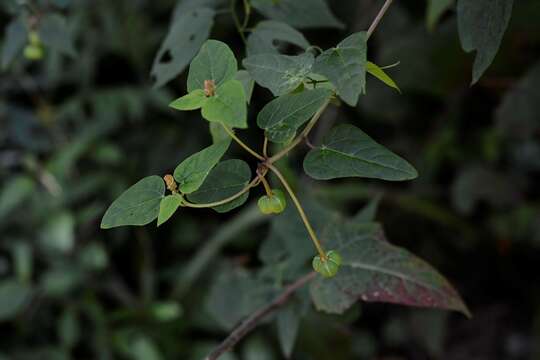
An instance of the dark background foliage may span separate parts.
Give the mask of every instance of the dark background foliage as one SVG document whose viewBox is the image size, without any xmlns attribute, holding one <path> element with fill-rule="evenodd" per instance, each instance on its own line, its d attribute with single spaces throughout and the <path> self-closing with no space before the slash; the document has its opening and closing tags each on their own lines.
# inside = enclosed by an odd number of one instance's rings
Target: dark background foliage
<svg viewBox="0 0 540 360">
<path fill-rule="evenodd" d="M 70 57 L 50 50 L 41 62 L 30 62 L 19 56 L 0 73 L 0 359 L 199 359 L 228 333 L 208 308 L 217 275 L 224 269 L 257 268 L 259 247 L 268 232 L 268 224 L 249 208 L 224 215 L 184 210 L 164 226 L 101 231 L 98 224 L 108 204 L 130 185 L 146 175 L 170 173 L 181 159 L 211 143 L 207 125 L 196 113 L 178 113 L 166 107 L 171 100 L 185 93 L 185 74 L 159 89 L 153 89 L 150 69 L 156 53 L 167 32 L 175 0 L 37 1 L 66 16 L 77 54 Z M 408 159 L 421 173 L 417 180 L 399 184 L 364 181 L 317 182 L 293 175 L 301 155 L 291 156 L 289 176 L 321 203 L 353 215 L 371 199 L 381 197 L 377 219 L 384 223 L 389 240 L 425 258 L 451 280 L 473 312 L 472 320 L 455 313 L 379 304 L 359 304 L 343 316 L 330 316 L 310 310 L 302 321 L 293 359 L 538 359 L 540 355 L 540 271 L 540 211 L 538 185 L 540 166 L 540 21 L 540 5 L 537 0 L 516 0 L 513 15 L 496 61 L 477 85 L 469 87 L 473 57 L 460 49 L 454 11 L 448 11 L 434 31 L 427 31 L 424 1 L 396 1 L 370 41 L 369 58 L 381 65 L 401 63 L 388 71 L 402 89 L 402 95 L 371 78 L 357 108 L 342 107 L 328 112 L 312 140 L 315 144 L 335 121 L 357 124 L 378 141 Z M 348 26 L 342 30 L 308 30 L 305 37 L 323 48 L 333 46 L 351 32 L 367 29 L 380 5 L 378 1 L 330 1 L 333 10 Z M 282 359 L 273 323 L 268 323 L 246 338 L 229 359 Z M 244 50 L 229 13 L 218 15 L 211 37 L 228 43 L 241 59 Z M 202 247 L 209 251 L 209 261 L 190 280 L 189 266 Z M 256 88 L 251 108 L 251 119 L 271 98 L 267 90 Z M 0 17 L 2 28 L 11 21 L 14 2 L 2 1 Z M 256 127 L 241 133 L 253 146 L 261 146 Z M 223 241 L 223 229 L 243 228 L 246 222 L 252 226 Z M 230 302 L 237 300 L 242 288 L 229 290 Z M 236 146 L 235 155 L 244 156 Z"/>
</svg>

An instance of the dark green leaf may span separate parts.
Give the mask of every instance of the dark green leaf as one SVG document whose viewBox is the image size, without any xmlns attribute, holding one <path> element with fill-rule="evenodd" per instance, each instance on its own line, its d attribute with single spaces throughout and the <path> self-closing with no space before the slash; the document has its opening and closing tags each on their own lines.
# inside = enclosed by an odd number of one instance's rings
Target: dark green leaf
<svg viewBox="0 0 540 360">
<path fill-rule="evenodd" d="M 248 38 L 247 41 L 247 52 L 249 56 L 254 55 L 268 53 L 278 53 L 276 41 L 293 44 L 305 50 L 310 46 L 303 34 L 290 26 L 284 23 L 276 21 L 260 21 Z"/>
<path fill-rule="evenodd" d="M 348 104 L 352 106 L 356 106 L 360 94 L 365 90 L 367 53 L 367 40 L 365 31 L 351 35 L 338 44 L 337 47 L 327 50 L 318 56 L 313 67 L 313 72 L 323 75 L 331 81 L 336 87 L 338 95 Z"/>
<path fill-rule="evenodd" d="M 207 98 L 202 108 L 202 116 L 207 120 L 213 122 L 220 122 L 232 128 L 247 128 L 247 113 L 246 96 L 244 92 L 244 88 L 241 82 L 237 80 L 231 80 L 217 88 L 214 96 Z"/>
<path fill-rule="evenodd" d="M 157 226 L 160 226 L 171 218 L 180 206 L 182 201 L 182 197 L 178 194 L 171 194 L 173 195 L 168 195 L 161 199 L 160 206 L 157 223 Z"/>
<path fill-rule="evenodd" d="M 251 5 L 267 17 L 276 20 L 285 22 L 297 28 L 330 27 L 342 28 L 343 24 L 333 15 L 328 6 L 324 0 L 304 0 L 300 1 L 296 0 L 252 0 Z"/>
<path fill-rule="evenodd" d="M 15 58 L 19 52 L 23 49 L 27 41 L 27 30 L 23 21 L 20 17 L 10 22 L 7 26 L 5 32 L 5 37 L 3 42 L 2 55 L 2 59 L 1 64 L 2 68 L 7 68 Z"/>
<path fill-rule="evenodd" d="M 312 70 L 314 59 L 312 53 L 305 53 L 297 56 L 291 56 L 276 54 L 261 54 L 248 57 L 243 62 L 243 64 L 257 83 L 261 86 L 268 88 L 276 97 L 292 91 L 298 87 L 306 78 Z"/>
<path fill-rule="evenodd" d="M 300 322 L 300 312 L 296 303 L 289 303 L 279 311 L 277 318 L 278 337 L 283 354 L 288 360 L 291 356 L 298 333 Z"/>
<path fill-rule="evenodd" d="M 178 185 L 179 190 L 183 193 L 188 194 L 198 190 L 212 169 L 216 165 L 227 150 L 231 141 L 228 139 L 210 146 L 197 153 L 192 155 L 183 161 L 177 167 L 174 172 L 174 177 Z"/>
<path fill-rule="evenodd" d="M 476 55 L 473 68 L 472 84 L 476 83 L 493 61 L 497 53 L 510 19 L 513 5 L 513 0 L 459 0 L 457 5 L 458 21 L 458 27 L 462 48 L 467 52 L 476 51 Z"/>
<path fill-rule="evenodd" d="M 417 171 L 406 161 L 376 142 L 361 130 L 351 125 L 344 124 L 336 127 L 329 132 L 325 138 L 321 147 L 310 151 L 304 161 L 304 169 L 308 175 L 319 180 L 325 180 L 346 177 L 363 177 L 394 181 L 409 180 L 417 177 Z"/>
<path fill-rule="evenodd" d="M 247 163 L 241 160 L 232 159 L 221 162 L 217 166 L 213 168 L 201 187 L 195 192 L 188 195 L 188 199 L 196 203 L 210 203 L 220 201 L 228 198 L 239 192 L 247 186 L 251 177 L 251 171 Z M 249 192 L 246 192 L 244 195 L 229 203 L 213 208 L 218 212 L 227 212 L 243 204 L 247 200 Z"/>
<path fill-rule="evenodd" d="M 214 81 L 214 85 L 218 87 L 226 82 L 235 78 L 238 66 L 236 59 L 230 48 L 225 43 L 215 40 L 207 40 L 202 46 L 198 54 L 191 63 L 189 71 L 187 86 L 189 92 L 205 88 L 204 80 L 210 80 Z"/>
<path fill-rule="evenodd" d="M 103 217 L 101 224 L 101 229 L 107 229 L 120 226 L 132 225 L 141 226 L 149 223 L 158 217 L 160 204 L 165 192 L 165 182 L 158 176 L 150 176 L 141 180 L 127 190 L 117 199 L 110 206 Z"/>
<path fill-rule="evenodd" d="M 459 311 L 469 316 L 469 311 L 456 291 L 447 280 L 428 264 L 404 249 L 394 246 L 385 240 L 382 231 L 378 225 L 374 224 L 359 225 L 350 223 L 348 224 L 337 224 L 329 228 L 324 237 L 328 248 L 336 249 L 342 256 L 342 265 L 337 275 L 329 279 L 317 278 L 311 285 L 312 298 L 317 308 L 326 312 L 341 314 L 359 299 L 368 302 L 388 302 L 406 305 L 448 309 Z"/>
<path fill-rule="evenodd" d="M 185 68 L 196 54 L 202 45 L 208 39 L 214 20 L 215 11 L 209 8 L 200 8 L 182 12 L 179 16 L 175 17 L 168 34 L 160 48 L 154 61 L 151 73 L 155 78 L 155 87 L 161 87 L 184 71 Z"/>
<path fill-rule="evenodd" d="M 428 29 L 433 30 L 441 17 L 446 11 L 453 7 L 454 3 L 454 0 L 428 0 L 428 4 L 427 11 L 426 21 Z"/>
<path fill-rule="evenodd" d="M 38 30 L 41 41 L 47 47 L 73 57 L 76 56 L 76 51 L 74 45 L 74 41 L 72 37 L 71 32 L 64 17 L 57 14 L 47 14 L 40 20 Z"/>
<path fill-rule="evenodd" d="M 308 90 L 297 93 L 286 94 L 279 97 L 270 102 L 262 109 L 257 118 L 257 123 L 260 128 L 266 130 L 266 135 L 270 141 L 281 143 L 285 143 L 291 140 L 295 136 L 297 129 L 310 119 L 328 100 L 332 94 L 331 90 L 323 89 L 315 89 L 313 90 Z"/>
<path fill-rule="evenodd" d="M 10 320 L 18 314 L 30 300 L 32 289 L 28 285 L 12 280 L 6 280 L 0 283 L 0 321 Z"/>
<path fill-rule="evenodd" d="M 30 177 L 21 175 L 11 179 L 6 183 L 3 184 L 0 193 L 0 221 L 16 208 L 18 206 L 22 204 L 32 193 L 35 187 L 35 183 Z"/>
</svg>

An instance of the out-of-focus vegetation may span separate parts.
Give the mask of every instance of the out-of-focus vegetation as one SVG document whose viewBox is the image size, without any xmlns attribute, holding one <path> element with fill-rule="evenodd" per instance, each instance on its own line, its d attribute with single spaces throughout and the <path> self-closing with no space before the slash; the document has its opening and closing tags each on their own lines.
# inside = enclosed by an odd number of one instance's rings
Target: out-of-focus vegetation
<svg viewBox="0 0 540 360">
<path fill-rule="evenodd" d="M 146 175 L 171 173 L 181 160 L 211 143 L 208 126 L 197 113 L 174 112 L 167 104 L 185 93 L 186 73 L 179 74 L 199 49 L 174 47 L 180 40 L 205 38 L 205 23 L 214 22 L 210 36 L 228 43 L 239 59 L 246 56 L 226 1 L 216 13 L 202 13 L 198 21 L 174 28 L 175 21 L 201 3 L 187 0 L 52 0 L 18 1 L 5 0 L 0 3 L 0 21 L 4 28 L 0 83 L 0 359 L 202 359 L 261 298 L 270 298 L 281 288 L 279 251 L 271 245 L 311 246 L 297 230 L 293 209 L 275 220 L 260 215 L 253 204 L 222 216 L 210 210 L 183 211 L 162 227 L 124 228 L 104 232 L 98 228 L 105 209 L 121 192 Z M 404 184 L 359 181 L 318 182 L 295 175 L 299 161 L 281 163 L 296 188 L 302 189 L 315 223 L 333 218 L 320 204 L 362 221 L 374 217 L 384 223 L 388 239 L 429 261 L 452 281 L 473 312 L 473 319 L 440 311 L 360 303 L 339 317 L 319 313 L 301 296 L 245 339 L 226 359 L 280 359 L 292 351 L 292 359 L 516 359 L 537 359 L 540 355 L 540 277 L 537 266 L 540 255 L 540 208 L 537 188 L 540 166 L 540 5 L 537 0 L 515 0 L 512 18 L 494 63 L 474 86 L 470 86 L 474 56 L 461 51 L 454 5 L 450 2 L 438 23 L 432 13 L 435 2 L 395 1 L 370 41 L 369 58 L 381 65 L 400 64 L 388 70 L 402 94 L 369 77 L 366 92 L 355 109 L 343 106 L 329 111 L 310 140 L 317 145 L 336 121 L 355 124 L 414 164 L 421 176 Z M 377 0 L 328 2 L 344 28 L 318 29 L 319 23 L 309 23 L 305 38 L 324 49 L 334 46 L 350 33 L 366 29 L 381 6 Z M 25 29 L 39 17 L 43 56 L 35 62 L 24 48 L 31 42 Z M 277 282 L 254 295 L 253 270 L 275 264 L 271 274 L 257 273 L 257 277 Z M 272 98 L 266 89 L 256 88 L 249 109 L 259 110 Z M 254 147 L 262 146 L 254 126 L 243 134 Z M 291 25 L 302 27 L 313 18 L 306 17 Z M 237 146 L 233 148 L 234 156 L 246 157 Z M 299 324 L 291 314 L 304 314 Z M 283 273 L 283 281 L 291 279 L 291 274 Z M 254 125 L 256 111 L 248 120 Z M 301 160 L 297 153 L 289 160 Z"/>
</svg>

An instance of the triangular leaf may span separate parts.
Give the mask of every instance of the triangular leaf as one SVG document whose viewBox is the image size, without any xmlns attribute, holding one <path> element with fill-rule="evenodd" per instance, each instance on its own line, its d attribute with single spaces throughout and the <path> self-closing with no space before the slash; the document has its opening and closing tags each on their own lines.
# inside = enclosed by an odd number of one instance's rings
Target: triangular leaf
<svg viewBox="0 0 540 360">
<path fill-rule="evenodd" d="M 134 225 L 139 226 L 145 225 L 158 218 L 160 203 L 165 191 L 165 182 L 158 176 L 150 176 L 141 180 L 127 190 L 118 198 L 113 202 L 104 215 L 101 224 L 101 229 L 107 229 L 120 226 Z"/>
<path fill-rule="evenodd" d="M 367 38 L 365 32 L 359 32 L 351 35 L 338 44 L 337 47 L 327 50 L 317 57 L 313 69 L 314 72 L 325 76 L 335 85 L 339 96 L 350 106 L 356 106 L 359 96 L 363 91 L 365 87 L 365 80 L 367 56 Z"/>
<path fill-rule="evenodd" d="M 347 177 L 358 177 L 375 178 L 384 180 L 395 181 L 409 180 L 417 177 L 417 172 L 408 162 L 376 142 L 361 130 L 351 125 L 346 124 L 338 126 L 331 130 L 325 138 L 321 147 L 310 151 L 304 161 L 304 169 L 308 175 L 316 179 L 324 180 Z"/>
<path fill-rule="evenodd" d="M 172 102 L 169 106 L 175 109 L 183 111 L 190 110 L 195 110 L 200 108 L 206 103 L 207 98 L 203 89 L 197 89 L 176 100 Z"/>
<path fill-rule="evenodd" d="M 198 54 L 191 63 L 187 83 L 188 93 L 198 89 L 205 89 L 205 80 L 212 80 L 217 88 L 226 82 L 235 78 L 238 65 L 235 57 L 229 46 L 220 41 L 214 40 L 207 40 L 202 46 Z"/>
<path fill-rule="evenodd" d="M 157 222 L 157 226 L 160 226 L 171 218 L 180 206 L 182 201 L 182 197 L 178 194 L 171 194 L 173 195 L 168 195 L 161 199 L 159 213 Z"/>
<path fill-rule="evenodd" d="M 278 337 L 283 354 L 288 359 L 291 357 L 298 333 L 301 317 L 300 319 L 301 314 L 296 303 L 290 302 L 283 307 L 279 312 L 277 318 Z"/>
<path fill-rule="evenodd" d="M 297 129 L 310 119 L 332 95 L 332 91 L 325 89 L 316 89 L 312 90 L 308 90 L 297 93 L 285 94 L 273 100 L 262 109 L 257 118 L 257 123 L 260 128 L 266 130 L 266 135 L 270 141 L 281 143 L 287 142 L 295 136 Z"/>
<path fill-rule="evenodd" d="M 304 35 L 292 27 L 284 23 L 276 21 L 260 21 L 247 39 L 247 52 L 249 56 L 260 54 L 270 53 L 277 54 L 278 50 L 276 45 L 276 41 L 291 43 L 305 50 L 310 46 Z"/>
<path fill-rule="evenodd" d="M 226 139 L 190 156 L 177 166 L 174 172 L 174 177 L 178 185 L 179 190 L 183 193 L 188 194 L 198 190 L 212 169 L 219 161 L 228 149 L 230 143 L 230 139 Z"/>
<path fill-rule="evenodd" d="M 261 86 L 268 88 L 276 97 L 292 91 L 298 87 L 306 78 L 312 70 L 314 60 L 314 56 L 310 53 L 306 53 L 296 56 L 291 56 L 276 54 L 263 54 L 251 56 L 244 60 L 243 64 L 257 83 Z"/>
<path fill-rule="evenodd" d="M 202 116 L 207 120 L 213 122 L 221 122 L 233 128 L 247 128 L 247 112 L 246 97 L 244 92 L 244 88 L 241 82 L 237 80 L 231 80 L 217 88 L 214 96 L 208 97 L 202 108 Z"/>
</svg>

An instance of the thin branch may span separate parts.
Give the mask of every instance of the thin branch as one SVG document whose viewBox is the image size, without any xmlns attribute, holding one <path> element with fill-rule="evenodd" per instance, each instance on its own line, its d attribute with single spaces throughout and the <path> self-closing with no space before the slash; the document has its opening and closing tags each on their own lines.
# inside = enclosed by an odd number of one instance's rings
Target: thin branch
<svg viewBox="0 0 540 360">
<path fill-rule="evenodd" d="M 206 360 L 215 360 L 217 359 L 226 352 L 232 349 L 239 341 L 256 327 L 260 322 L 260 321 L 286 303 L 294 293 L 316 277 L 316 272 L 310 272 L 297 280 L 293 283 L 285 288 L 283 292 L 270 303 L 261 308 L 256 311 L 245 320 L 216 348 L 207 356 Z"/>
<path fill-rule="evenodd" d="M 226 204 L 238 198 L 243 195 L 247 192 L 252 188 L 256 186 L 260 183 L 260 178 L 256 176 L 247 186 L 237 193 L 229 197 L 222 200 L 210 203 L 198 204 L 189 202 L 183 198 L 182 202 L 182 206 L 192 208 L 210 208 Z"/>
<path fill-rule="evenodd" d="M 368 30 L 366 35 L 367 39 L 369 39 L 376 28 L 385 14 L 391 4 L 392 4 L 393 0 L 386 0 L 384 4 L 375 18 Z"/>
<path fill-rule="evenodd" d="M 231 130 L 228 126 L 223 123 L 221 123 L 224 129 L 233 140 L 235 141 L 245 150 L 259 160 L 263 161 L 266 160 L 264 157 L 251 148 L 241 140 L 237 137 L 233 130 Z"/>
</svg>

